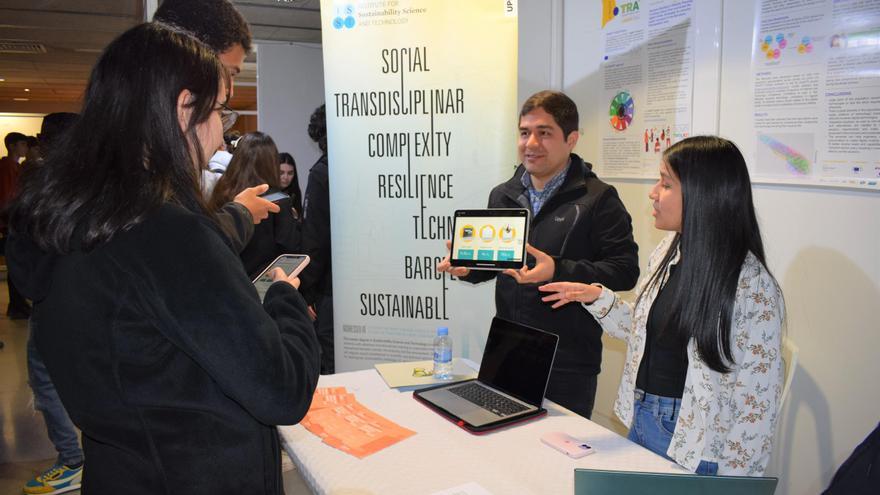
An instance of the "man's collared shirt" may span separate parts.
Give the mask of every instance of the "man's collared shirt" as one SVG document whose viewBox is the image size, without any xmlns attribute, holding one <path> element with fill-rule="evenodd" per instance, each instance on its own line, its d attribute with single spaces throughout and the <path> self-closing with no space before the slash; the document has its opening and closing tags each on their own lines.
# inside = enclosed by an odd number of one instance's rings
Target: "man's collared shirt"
<svg viewBox="0 0 880 495">
<path fill-rule="evenodd" d="M 532 213 L 532 217 L 536 216 L 548 199 L 557 191 L 564 181 L 571 164 L 570 158 L 564 169 L 548 181 L 542 191 L 538 191 L 533 185 L 530 174 L 526 171 L 521 177 L 521 181 L 523 185 L 527 190 L 531 206 Z"/>
</svg>

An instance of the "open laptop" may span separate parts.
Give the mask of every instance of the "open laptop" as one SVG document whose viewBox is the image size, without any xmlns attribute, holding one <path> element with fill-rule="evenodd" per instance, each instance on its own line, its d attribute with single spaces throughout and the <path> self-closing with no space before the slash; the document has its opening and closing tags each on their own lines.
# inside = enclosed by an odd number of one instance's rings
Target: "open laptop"
<svg viewBox="0 0 880 495">
<path fill-rule="evenodd" d="M 556 335 L 496 317 L 492 322 L 477 379 L 432 387 L 414 392 L 414 397 L 470 432 L 481 433 L 546 414 L 546 409 L 541 408 L 555 356 L 558 340 Z"/>
<path fill-rule="evenodd" d="M 773 495 L 778 481 L 778 478 L 727 476 L 704 476 L 693 474 L 675 474 L 617 471 L 590 469 L 575 469 L 575 495 L 615 495 L 619 494 L 648 495 L 699 495 L 703 494 L 722 495 Z"/>
</svg>

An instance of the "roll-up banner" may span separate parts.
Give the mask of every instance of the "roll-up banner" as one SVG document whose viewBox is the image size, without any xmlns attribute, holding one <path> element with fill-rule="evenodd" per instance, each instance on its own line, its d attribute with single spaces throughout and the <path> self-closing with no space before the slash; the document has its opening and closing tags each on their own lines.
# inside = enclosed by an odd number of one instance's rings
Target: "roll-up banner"
<svg viewBox="0 0 880 495">
<path fill-rule="evenodd" d="M 336 372 L 367 368 L 376 363 L 430 359 L 436 327 L 447 326 L 454 343 L 454 355 L 479 360 L 494 310 L 494 281 L 474 286 L 437 273 L 433 267 L 445 254 L 444 241 L 452 238 L 453 213 L 455 209 L 485 208 L 491 188 L 512 176 L 516 160 L 517 112 L 517 2 L 513 0 L 321 0 L 321 10 L 329 157 Z"/>
</svg>

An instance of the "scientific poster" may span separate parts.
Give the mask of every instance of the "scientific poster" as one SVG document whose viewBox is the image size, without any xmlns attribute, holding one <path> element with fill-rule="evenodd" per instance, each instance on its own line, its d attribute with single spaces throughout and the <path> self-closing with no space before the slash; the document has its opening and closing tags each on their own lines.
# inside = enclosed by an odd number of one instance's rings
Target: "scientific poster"
<svg viewBox="0 0 880 495">
<path fill-rule="evenodd" d="M 601 73 L 603 97 L 599 115 L 602 125 L 600 164 L 602 178 L 656 178 L 660 154 L 672 144 L 691 134 L 694 66 L 694 35 L 693 20 L 694 2 L 690 0 L 648 0 L 627 2 L 602 0 L 602 26 L 603 58 Z"/>
<path fill-rule="evenodd" d="M 516 161 L 517 2 L 513 0 L 484 1 L 458 0 L 322 0 L 321 5 L 329 151 L 336 369 L 342 371 L 367 368 L 376 363 L 430 359 L 436 327 L 448 326 L 454 342 L 454 355 L 479 359 L 494 309 L 494 283 L 473 286 L 434 272 L 434 266 L 445 254 L 444 241 L 452 238 L 453 210 L 485 207 L 491 188 L 510 177 Z"/>
<path fill-rule="evenodd" d="M 760 181 L 808 184 L 829 184 L 880 190 L 880 54 L 880 0 L 795 0 L 787 1 L 759 0 L 754 30 L 752 71 L 755 150 L 753 178 Z"/>
</svg>

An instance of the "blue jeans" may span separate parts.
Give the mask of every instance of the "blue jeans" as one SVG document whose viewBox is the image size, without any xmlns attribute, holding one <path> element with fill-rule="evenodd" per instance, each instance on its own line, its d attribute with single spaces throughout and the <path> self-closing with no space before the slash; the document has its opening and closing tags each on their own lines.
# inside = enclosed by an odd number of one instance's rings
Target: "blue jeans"
<svg viewBox="0 0 880 495">
<path fill-rule="evenodd" d="M 32 320 L 30 320 L 30 334 L 27 345 L 27 356 L 29 383 L 34 395 L 34 407 L 43 414 L 50 440 L 59 454 L 57 462 L 68 465 L 73 465 L 83 462 L 84 455 L 79 443 L 75 427 L 62 404 L 41 357 L 36 347 L 34 337 L 35 327 Z"/>
<path fill-rule="evenodd" d="M 647 393 L 636 389 L 633 413 L 633 422 L 628 435 L 628 439 L 648 449 L 657 454 L 674 461 L 667 453 L 675 427 L 682 399 L 663 397 Z M 695 474 L 717 476 L 718 467 L 717 463 L 704 460 L 701 460 Z"/>
</svg>

